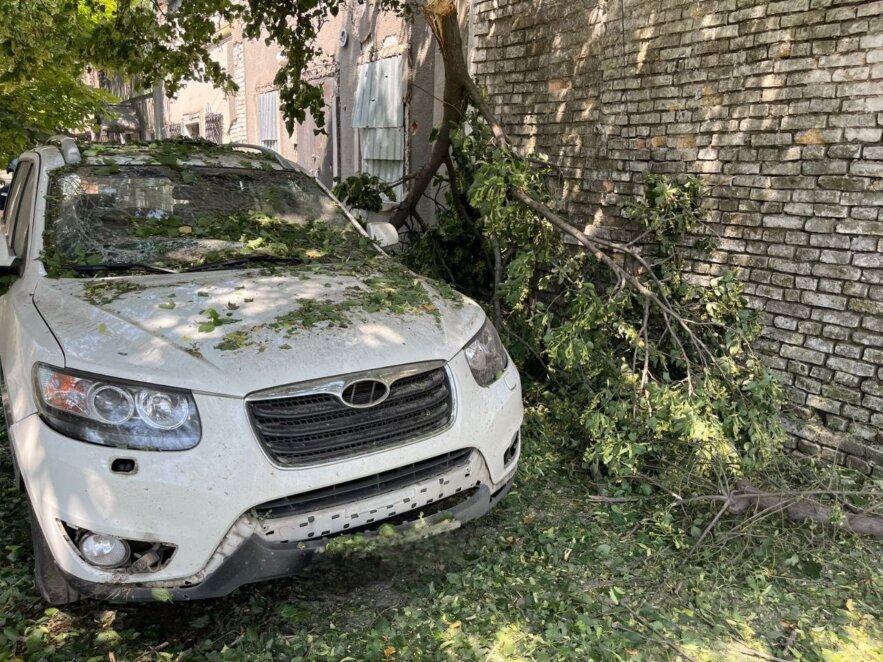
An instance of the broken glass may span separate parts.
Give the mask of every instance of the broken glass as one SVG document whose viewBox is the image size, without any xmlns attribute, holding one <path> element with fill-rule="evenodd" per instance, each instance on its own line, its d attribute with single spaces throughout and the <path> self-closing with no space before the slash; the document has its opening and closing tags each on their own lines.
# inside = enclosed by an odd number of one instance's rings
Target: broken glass
<svg viewBox="0 0 883 662">
<path fill-rule="evenodd" d="M 57 173 L 51 180 L 47 218 L 47 242 L 66 264 L 120 265 L 125 264 L 161 264 L 177 268 L 255 252 L 284 257 L 318 249 L 327 251 L 328 232 L 338 235 L 353 230 L 350 242 L 360 241 L 343 209 L 309 176 L 299 172 L 237 168 L 192 167 L 180 168 L 158 165 L 85 166 Z"/>
</svg>

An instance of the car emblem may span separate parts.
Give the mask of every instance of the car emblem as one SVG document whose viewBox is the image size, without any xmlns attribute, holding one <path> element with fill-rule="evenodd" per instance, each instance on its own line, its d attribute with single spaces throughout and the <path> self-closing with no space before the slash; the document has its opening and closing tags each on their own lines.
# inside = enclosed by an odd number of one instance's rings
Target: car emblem
<svg viewBox="0 0 883 662">
<path fill-rule="evenodd" d="M 375 380 L 368 379 L 361 380 L 348 384 L 341 393 L 340 398 L 344 404 L 354 408 L 366 408 L 378 405 L 387 399 L 389 392 L 389 387 L 383 382 Z"/>
</svg>

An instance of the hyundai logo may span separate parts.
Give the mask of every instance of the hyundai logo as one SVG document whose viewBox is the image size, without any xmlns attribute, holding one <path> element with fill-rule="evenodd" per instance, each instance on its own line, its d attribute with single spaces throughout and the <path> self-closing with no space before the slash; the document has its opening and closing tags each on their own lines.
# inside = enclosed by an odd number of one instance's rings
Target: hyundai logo
<svg viewBox="0 0 883 662">
<path fill-rule="evenodd" d="M 389 387 L 383 382 L 370 379 L 366 379 L 351 383 L 345 387 L 340 396 L 343 403 L 354 408 L 366 408 L 378 405 L 384 401 L 389 396 Z"/>
</svg>

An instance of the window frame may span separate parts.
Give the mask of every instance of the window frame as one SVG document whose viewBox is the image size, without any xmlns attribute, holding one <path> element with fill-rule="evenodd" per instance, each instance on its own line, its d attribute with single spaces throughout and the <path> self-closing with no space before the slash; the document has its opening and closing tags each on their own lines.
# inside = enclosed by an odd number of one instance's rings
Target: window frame
<svg viewBox="0 0 883 662">
<path fill-rule="evenodd" d="M 34 209 L 37 188 L 36 182 L 39 177 L 38 160 L 31 158 L 21 158 L 14 174 L 3 216 L 4 233 L 10 253 L 23 260 L 27 253 L 27 242 L 30 226 L 30 219 L 21 219 L 21 212 L 27 196 L 31 195 L 30 206 L 31 213 Z M 19 231 L 24 226 L 25 238 L 25 243 L 22 251 L 16 250 L 19 238 Z M 21 182 L 20 188 L 16 189 L 16 185 Z M 36 169 L 37 177 L 32 176 Z"/>
</svg>

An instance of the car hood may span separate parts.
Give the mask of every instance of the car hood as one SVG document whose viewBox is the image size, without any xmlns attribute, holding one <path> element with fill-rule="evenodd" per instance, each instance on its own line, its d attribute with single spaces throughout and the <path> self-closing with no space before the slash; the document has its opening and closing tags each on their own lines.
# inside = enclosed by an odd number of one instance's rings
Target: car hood
<svg viewBox="0 0 883 662">
<path fill-rule="evenodd" d="M 330 266 L 310 266 L 93 279 L 42 279 L 35 292 L 34 302 L 63 349 L 66 367 L 115 377 L 238 397 L 266 388 L 329 376 L 431 360 L 451 360 L 479 330 L 486 316 L 474 301 L 397 268 L 398 278 L 423 293 L 414 306 L 386 280 L 379 265 L 370 273 L 341 273 Z"/>
</svg>

